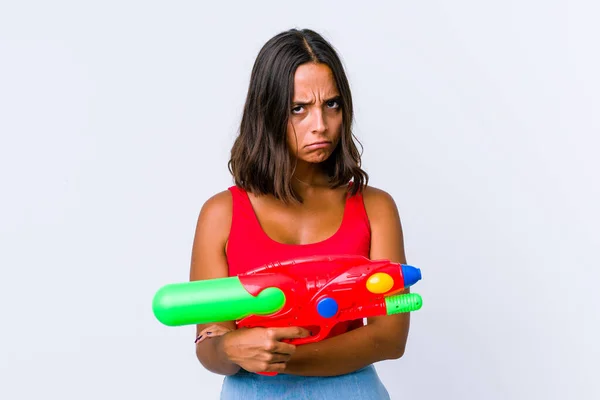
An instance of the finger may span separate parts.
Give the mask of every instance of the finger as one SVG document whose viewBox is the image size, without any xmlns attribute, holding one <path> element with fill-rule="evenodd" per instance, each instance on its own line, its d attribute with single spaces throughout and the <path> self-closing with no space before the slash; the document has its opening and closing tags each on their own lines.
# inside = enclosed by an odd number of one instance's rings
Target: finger
<svg viewBox="0 0 600 400">
<path fill-rule="evenodd" d="M 284 362 L 279 362 L 277 363 L 268 363 L 264 369 L 262 370 L 265 372 L 275 372 L 280 373 L 285 371 L 286 367 L 286 363 Z"/>
<path fill-rule="evenodd" d="M 195 343 L 199 343 L 210 337 L 215 337 L 220 336 L 226 333 L 232 331 L 227 328 L 220 325 L 211 325 L 206 327 L 199 332 L 196 338 Z"/>
<path fill-rule="evenodd" d="M 205 329 L 205 334 L 209 336 L 220 336 L 226 333 L 231 331 L 232 330 L 218 325 Z"/>
<path fill-rule="evenodd" d="M 209 335 L 206 334 L 206 331 L 201 331 L 196 337 L 195 342 L 196 344 L 200 343 L 205 340 L 209 338 Z"/>
<path fill-rule="evenodd" d="M 269 337 L 273 339 L 278 341 L 282 339 L 293 338 L 303 338 L 311 335 L 310 331 L 304 328 L 300 327 L 277 327 L 273 328 L 269 328 Z"/>
<path fill-rule="evenodd" d="M 261 358 L 265 361 L 270 364 L 284 363 L 288 362 L 291 357 L 291 355 L 290 354 L 278 353 L 263 353 L 262 357 Z"/>
<path fill-rule="evenodd" d="M 201 342 L 205 340 L 208 336 L 207 333 L 212 333 L 215 329 L 216 331 L 216 327 L 215 325 L 211 325 L 207 327 L 206 327 L 199 332 L 196 337 L 195 342 L 196 344 Z"/>
<path fill-rule="evenodd" d="M 276 354 L 291 355 L 295 352 L 296 348 L 296 346 L 292 344 L 284 342 L 276 341 L 275 340 L 274 344 L 269 350 L 272 354 Z"/>
</svg>

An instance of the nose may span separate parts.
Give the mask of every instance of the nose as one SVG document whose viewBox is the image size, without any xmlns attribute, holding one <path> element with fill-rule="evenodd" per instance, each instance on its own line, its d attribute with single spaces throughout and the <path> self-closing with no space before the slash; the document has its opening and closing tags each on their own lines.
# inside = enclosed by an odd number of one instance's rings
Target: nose
<svg viewBox="0 0 600 400">
<path fill-rule="evenodd" d="M 324 113 L 320 109 L 316 109 L 313 114 L 311 123 L 312 127 L 311 131 L 314 133 L 323 133 L 327 129 L 327 125 L 324 117 Z"/>
</svg>

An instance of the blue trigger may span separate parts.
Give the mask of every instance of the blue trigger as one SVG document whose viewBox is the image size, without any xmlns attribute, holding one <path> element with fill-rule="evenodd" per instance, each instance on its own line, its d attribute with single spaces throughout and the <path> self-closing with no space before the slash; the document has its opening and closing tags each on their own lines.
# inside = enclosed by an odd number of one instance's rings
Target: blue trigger
<svg viewBox="0 0 600 400">
<path fill-rule="evenodd" d="M 336 315 L 338 311 L 338 305 L 334 298 L 324 298 L 318 302 L 317 306 L 317 310 L 320 316 L 326 318 L 330 318 Z"/>
</svg>

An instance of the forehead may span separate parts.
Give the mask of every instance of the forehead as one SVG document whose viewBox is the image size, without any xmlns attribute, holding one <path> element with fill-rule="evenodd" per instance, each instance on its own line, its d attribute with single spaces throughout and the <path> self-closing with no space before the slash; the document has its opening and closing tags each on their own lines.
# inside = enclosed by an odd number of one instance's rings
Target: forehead
<svg viewBox="0 0 600 400">
<path fill-rule="evenodd" d="M 295 72 L 294 81 L 294 91 L 295 95 L 309 94 L 310 93 L 326 96 L 337 94 L 337 88 L 335 82 L 334 76 L 330 68 L 326 64 L 307 63 L 299 66 Z"/>
</svg>

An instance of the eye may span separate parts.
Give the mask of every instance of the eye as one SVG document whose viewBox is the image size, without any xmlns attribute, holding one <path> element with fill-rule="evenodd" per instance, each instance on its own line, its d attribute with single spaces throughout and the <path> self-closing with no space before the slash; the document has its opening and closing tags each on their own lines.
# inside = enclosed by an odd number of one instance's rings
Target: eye
<svg viewBox="0 0 600 400">
<path fill-rule="evenodd" d="M 297 114 L 301 112 L 302 112 L 303 108 L 303 106 L 297 106 L 293 108 L 292 107 L 292 112 L 293 114 Z"/>
<path fill-rule="evenodd" d="M 326 103 L 328 108 L 339 108 L 340 105 L 338 100 L 330 100 Z"/>
</svg>

